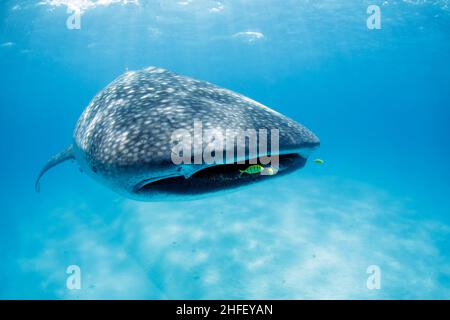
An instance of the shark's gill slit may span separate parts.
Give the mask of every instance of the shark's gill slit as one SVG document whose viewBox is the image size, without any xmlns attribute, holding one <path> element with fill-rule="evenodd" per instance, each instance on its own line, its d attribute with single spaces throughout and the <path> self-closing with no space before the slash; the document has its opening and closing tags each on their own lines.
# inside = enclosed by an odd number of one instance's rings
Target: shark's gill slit
<svg viewBox="0 0 450 320">
<path fill-rule="evenodd" d="M 279 168 L 277 174 L 273 175 L 249 174 L 241 174 L 240 170 L 244 170 L 249 167 L 249 163 L 243 164 L 234 163 L 230 164 L 222 164 L 208 167 L 198 171 L 188 178 L 181 176 L 173 176 L 155 181 L 142 182 L 136 185 L 135 192 L 138 194 L 144 194 L 150 192 L 156 192 L 170 194 L 180 194 L 189 195 L 201 194 L 207 192 L 211 192 L 234 188 L 282 175 L 286 174 L 303 167 L 306 162 L 306 158 L 297 153 L 279 155 Z"/>
</svg>

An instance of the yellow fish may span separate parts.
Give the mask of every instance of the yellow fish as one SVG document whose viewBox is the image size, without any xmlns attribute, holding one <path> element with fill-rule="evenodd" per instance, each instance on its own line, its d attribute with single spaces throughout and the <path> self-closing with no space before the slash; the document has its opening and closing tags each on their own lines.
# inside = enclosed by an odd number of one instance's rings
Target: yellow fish
<svg viewBox="0 0 450 320">
<path fill-rule="evenodd" d="M 316 159 L 313 161 L 317 164 L 323 165 L 324 164 L 324 160 L 320 159 Z"/>
<path fill-rule="evenodd" d="M 260 165 L 252 165 L 247 168 L 248 169 L 243 170 L 239 170 L 241 175 L 245 173 L 252 175 L 255 174 L 259 174 L 274 175 L 275 173 L 272 167 L 266 167 L 266 168 Z"/>
<path fill-rule="evenodd" d="M 245 173 L 250 174 L 250 175 L 257 174 L 261 173 L 264 169 L 264 167 L 260 165 L 252 165 L 247 168 L 248 169 L 243 170 L 239 170 L 241 175 Z"/>
</svg>

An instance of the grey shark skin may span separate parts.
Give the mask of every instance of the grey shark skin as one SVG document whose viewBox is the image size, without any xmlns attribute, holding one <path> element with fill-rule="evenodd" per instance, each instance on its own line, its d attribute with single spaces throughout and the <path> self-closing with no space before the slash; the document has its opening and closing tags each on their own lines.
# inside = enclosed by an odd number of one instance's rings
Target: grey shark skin
<svg viewBox="0 0 450 320">
<path fill-rule="evenodd" d="M 305 127 L 257 102 L 241 95 L 209 83 L 182 76 L 160 68 L 150 67 L 137 71 L 127 72 L 119 77 L 96 95 L 84 111 L 79 120 L 74 131 L 73 142 L 67 149 L 50 159 L 40 173 L 36 181 L 36 191 L 39 191 L 39 182 L 44 173 L 61 162 L 71 159 L 75 159 L 81 169 L 96 180 L 129 198 L 146 201 L 182 200 L 202 197 L 215 192 L 224 191 L 286 174 L 304 166 L 309 152 L 319 146 L 319 138 Z M 177 165 L 172 162 L 171 136 L 176 129 L 185 129 L 193 134 L 193 119 L 201 120 L 204 130 L 215 128 L 221 130 L 232 129 L 239 130 L 256 129 L 279 130 L 279 173 L 273 176 L 238 174 L 240 169 L 246 168 L 238 164 L 219 164 L 213 165 L 185 164 Z"/>
</svg>

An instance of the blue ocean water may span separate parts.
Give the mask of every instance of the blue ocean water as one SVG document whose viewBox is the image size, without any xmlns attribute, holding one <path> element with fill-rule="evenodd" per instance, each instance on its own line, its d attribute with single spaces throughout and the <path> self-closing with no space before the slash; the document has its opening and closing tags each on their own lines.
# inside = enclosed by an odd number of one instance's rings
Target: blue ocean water
<svg viewBox="0 0 450 320">
<path fill-rule="evenodd" d="M 8 1 L 0 3 L 0 131 L 1 141 L 0 298 L 63 299 L 128 298 L 151 299 L 222 299 L 226 298 L 279 299 L 341 298 L 360 299 L 450 298 L 450 172 L 448 168 L 450 103 L 450 8 L 447 0 L 348 1 L 326 0 L 234 0 L 203 0 L 119 1 L 70 0 Z M 299 172 L 227 194 L 195 201 L 146 203 L 126 199 L 80 173 L 75 163 L 66 162 L 43 177 L 41 193 L 34 193 L 34 181 L 44 162 L 70 144 L 76 121 L 93 96 L 123 72 L 157 65 L 187 76 L 205 80 L 246 95 L 306 125 L 321 138 L 321 147 L 312 156 L 326 160 L 322 166 L 310 162 Z M 367 7 L 373 3 L 381 8 L 381 30 L 367 29 Z M 81 290 L 69 290 L 66 285 L 69 265 L 79 265 L 81 272 Z M 372 291 L 367 285 L 367 267 L 377 265 L 381 272 L 381 287 Z M 81 29 L 67 29 L 68 8 L 81 11 Z"/>
</svg>

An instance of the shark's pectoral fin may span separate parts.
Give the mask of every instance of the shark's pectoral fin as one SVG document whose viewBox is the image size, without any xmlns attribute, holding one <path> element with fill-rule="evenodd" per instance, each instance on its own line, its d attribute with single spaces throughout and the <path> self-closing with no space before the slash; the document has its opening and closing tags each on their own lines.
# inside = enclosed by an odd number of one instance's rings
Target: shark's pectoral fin
<svg viewBox="0 0 450 320">
<path fill-rule="evenodd" d="M 75 159 L 73 152 L 73 145 L 71 145 L 68 147 L 63 151 L 57 154 L 50 159 L 42 169 L 39 174 L 36 180 L 35 184 L 35 188 L 36 192 L 40 192 L 40 180 L 43 175 L 50 169 L 59 164 L 63 162 L 71 159 Z"/>
</svg>

